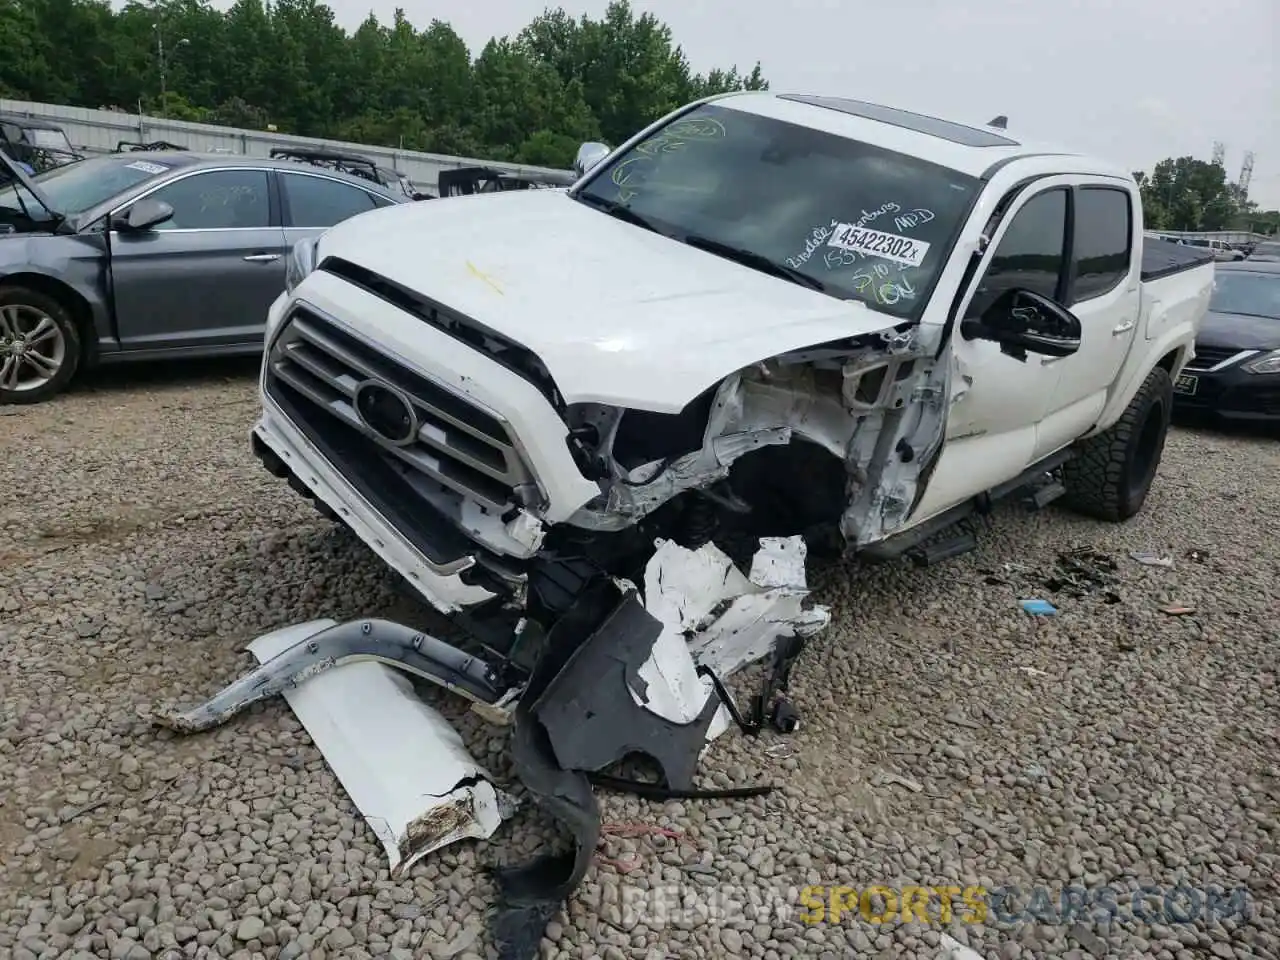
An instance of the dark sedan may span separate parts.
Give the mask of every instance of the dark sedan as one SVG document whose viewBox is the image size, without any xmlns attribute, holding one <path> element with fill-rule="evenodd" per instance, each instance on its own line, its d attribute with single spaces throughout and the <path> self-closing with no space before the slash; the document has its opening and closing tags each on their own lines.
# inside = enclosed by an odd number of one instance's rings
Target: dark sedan
<svg viewBox="0 0 1280 960">
<path fill-rule="evenodd" d="M 161 358 L 251 355 L 262 350 L 267 308 L 284 287 L 289 252 L 298 239 L 314 237 L 343 219 L 408 199 L 375 183 L 333 171 L 303 167 L 291 161 L 164 151 L 133 152 L 80 160 L 31 178 L 0 150 L 0 403 L 35 403 L 56 395 L 78 371 L 96 364 Z"/>
<path fill-rule="evenodd" d="M 1206 413 L 1236 420 L 1280 421 L 1280 262 L 1246 261 L 1217 265 L 1215 287 L 1203 327 L 1195 343 L 1195 356 L 1185 367 L 1175 383 L 1175 408 L 1188 412 Z"/>
</svg>

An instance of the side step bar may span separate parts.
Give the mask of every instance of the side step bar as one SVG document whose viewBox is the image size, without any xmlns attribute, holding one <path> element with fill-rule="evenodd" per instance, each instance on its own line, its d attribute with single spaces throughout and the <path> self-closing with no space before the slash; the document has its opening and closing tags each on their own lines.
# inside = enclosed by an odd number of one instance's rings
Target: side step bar
<svg viewBox="0 0 1280 960">
<path fill-rule="evenodd" d="M 927 542 L 973 514 L 988 514 L 996 502 L 1026 487 L 1055 470 L 1074 456 L 1074 451 L 1068 447 L 1040 461 L 1013 478 L 987 492 L 961 503 L 911 529 L 861 550 L 859 556 L 872 561 L 887 561 L 908 556 L 919 565 L 925 566 L 961 555 L 977 548 L 976 538 L 968 531 L 932 544 Z M 1038 489 L 1034 497 L 1048 496 L 1036 506 L 1042 507 L 1067 491 L 1055 481 Z"/>
</svg>

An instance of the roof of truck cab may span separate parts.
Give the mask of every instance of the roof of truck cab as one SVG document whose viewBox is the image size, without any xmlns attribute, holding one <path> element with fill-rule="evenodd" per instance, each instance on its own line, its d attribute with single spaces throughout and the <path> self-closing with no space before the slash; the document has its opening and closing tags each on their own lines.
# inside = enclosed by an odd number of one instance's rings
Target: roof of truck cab
<svg viewBox="0 0 1280 960">
<path fill-rule="evenodd" d="M 1054 144 L 1024 140 L 1004 129 L 953 121 L 850 98 L 766 92 L 737 92 L 711 98 L 716 105 L 769 117 L 854 139 L 920 158 L 980 178 L 1016 159 L 1050 155 L 1076 159 L 1091 172 L 1107 170 L 1109 175 L 1130 179 L 1130 171 L 1077 150 Z"/>
</svg>

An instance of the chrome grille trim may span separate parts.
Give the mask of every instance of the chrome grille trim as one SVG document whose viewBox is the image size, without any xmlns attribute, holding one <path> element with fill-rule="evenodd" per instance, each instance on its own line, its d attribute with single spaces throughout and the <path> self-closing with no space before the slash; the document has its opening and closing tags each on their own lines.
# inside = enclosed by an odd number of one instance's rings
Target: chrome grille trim
<svg viewBox="0 0 1280 960">
<path fill-rule="evenodd" d="M 1193 373 L 1216 372 L 1243 360 L 1259 352 L 1258 350 L 1236 350 L 1232 348 L 1225 348 L 1195 347 L 1196 355 L 1184 365 L 1183 371 Z"/>
<path fill-rule="evenodd" d="M 342 328 L 337 322 L 305 303 L 294 304 L 269 348 L 269 374 L 311 402 L 316 416 L 323 417 L 312 428 L 325 429 L 324 419 L 332 418 L 376 446 L 376 452 L 393 459 L 404 469 L 500 514 L 522 502 L 516 488 L 536 487 L 532 474 L 517 450 L 506 421 L 479 407 L 468 398 L 408 368 Z M 409 397 L 421 425 L 414 444 L 397 447 L 366 428 L 353 405 L 358 384 L 371 379 L 385 382 Z"/>
</svg>

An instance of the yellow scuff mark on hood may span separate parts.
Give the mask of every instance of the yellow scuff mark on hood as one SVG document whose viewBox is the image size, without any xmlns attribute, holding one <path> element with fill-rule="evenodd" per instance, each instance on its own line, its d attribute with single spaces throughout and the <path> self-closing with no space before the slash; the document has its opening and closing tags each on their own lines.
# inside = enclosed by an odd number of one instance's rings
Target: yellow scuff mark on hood
<svg viewBox="0 0 1280 960">
<path fill-rule="evenodd" d="M 491 277 L 480 270 L 468 259 L 466 265 L 468 270 L 472 275 L 486 283 L 487 285 L 500 295 L 505 295 L 502 289 Z"/>
</svg>

